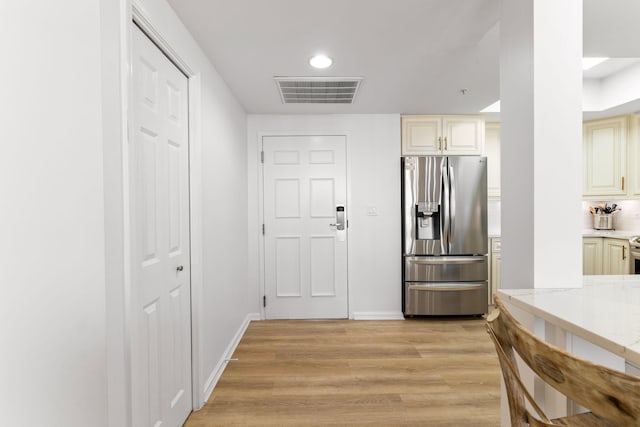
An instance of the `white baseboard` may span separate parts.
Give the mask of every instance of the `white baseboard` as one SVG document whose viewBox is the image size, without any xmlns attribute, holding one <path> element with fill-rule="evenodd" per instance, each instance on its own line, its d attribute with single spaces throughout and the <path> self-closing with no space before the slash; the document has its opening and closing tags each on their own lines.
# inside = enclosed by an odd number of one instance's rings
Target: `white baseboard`
<svg viewBox="0 0 640 427">
<path fill-rule="evenodd" d="M 203 393 L 204 400 L 200 405 L 204 405 L 210 397 L 217 383 L 221 377 L 229 361 L 243 336 L 251 321 L 260 320 L 260 316 L 259 313 L 248 313 L 242 324 L 229 344 L 224 354 L 218 362 L 206 381 Z"/>
<path fill-rule="evenodd" d="M 352 320 L 405 320 L 402 312 L 389 311 L 391 312 L 352 312 Z"/>
</svg>

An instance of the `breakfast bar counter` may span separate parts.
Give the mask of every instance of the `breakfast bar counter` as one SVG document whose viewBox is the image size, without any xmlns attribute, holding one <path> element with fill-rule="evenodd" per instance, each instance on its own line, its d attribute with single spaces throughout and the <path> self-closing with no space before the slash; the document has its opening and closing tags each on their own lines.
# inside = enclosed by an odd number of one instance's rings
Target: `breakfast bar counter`
<svg viewBox="0 0 640 427">
<path fill-rule="evenodd" d="M 497 292 L 505 305 L 524 326 L 546 341 L 580 357 L 616 370 L 640 377 L 640 275 L 618 275 L 616 276 L 583 276 L 583 287 L 566 289 L 502 289 Z M 583 412 L 580 408 L 547 385 L 536 382 L 528 369 L 522 366 L 527 386 L 550 417 L 558 417 Z M 501 411 L 501 425 L 509 426 L 509 411 L 504 386 L 502 386 Z"/>
<path fill-rule="evenodd" d="M 497 292 L 507 305 L 516 307 L 568 333 L 618 356 L 632 365 L 640 366 L 640 275 L 620 275 L 618 276 L 583 276 L 583 288 L 559 289 L 502 289 Z"/>
</svg>

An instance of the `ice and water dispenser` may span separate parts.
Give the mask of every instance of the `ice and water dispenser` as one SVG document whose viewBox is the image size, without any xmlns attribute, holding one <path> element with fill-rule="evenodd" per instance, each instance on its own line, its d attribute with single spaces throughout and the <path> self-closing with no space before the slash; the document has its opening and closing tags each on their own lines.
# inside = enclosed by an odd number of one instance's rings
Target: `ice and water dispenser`
<svg viewBox="0 0 640 427">
<path fill-rule="evenodd" d="M 439 209 L 440 205 L 438 203 L 428 202 L 419 202 L 416 206 L 417 234 L 416 239 L 421 240 L 440 240 L 440 214 Z"/>
</svg>

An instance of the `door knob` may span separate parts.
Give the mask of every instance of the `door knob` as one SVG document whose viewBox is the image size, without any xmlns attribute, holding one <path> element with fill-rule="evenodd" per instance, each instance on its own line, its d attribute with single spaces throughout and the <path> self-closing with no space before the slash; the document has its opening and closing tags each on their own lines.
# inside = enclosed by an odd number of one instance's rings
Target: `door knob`
<svg viewBox="0 0 640 427">
<path fill-rule="evenodd" d="M 179 271 L 179 272 L 184 270 L 184 267 L 181 265 L 177 267 L 176 270 Z"/>
</svg>

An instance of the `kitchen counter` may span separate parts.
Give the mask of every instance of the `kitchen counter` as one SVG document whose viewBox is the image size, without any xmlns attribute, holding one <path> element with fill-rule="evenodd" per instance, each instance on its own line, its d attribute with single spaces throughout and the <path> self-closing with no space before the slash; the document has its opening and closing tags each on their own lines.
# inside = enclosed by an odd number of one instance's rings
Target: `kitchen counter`
<svg viewBox="0 0 640 427">
<path fill-rule="evenodd" d="M 583 231 L 583 237 L 599 237 L 614 238 L 623 239 L 627 240 L 634 236 L 640 235 L 640 230 L 601 230 L 587 229 Z"/>
<path fill-rule="evenodd" d="M 640 230 L 604 230 L 586 229 L 582 231 L 582 237 L 602 237 L 623 239 L 627 240 L 634 236 L 640 235 Z M 500 232 L 493 232 L 488 234 L 488 238 L 500 238 L 501 236 Z"/>
<path fill-rule="evenodd" d="M 634 236 L 640 236 L 640 230 L 596 230 L 589 228 L 582 231 L 582 237 L 609 237 L 613 239 L 623 239 L 628 240 Z M 500 238 L 500 232 L 495 232 L 495 231 L 488 234 L 489 239 Z"/>
<path fill-rule="evenodd" d="M 582 288 L 560 289 L 502 289 L 497 292 L 505 301 L 572 334 L 592 343 L 640 367 L 640 275 L 622 275 L 620 276 L 584 276 Z"/>
</svg>

